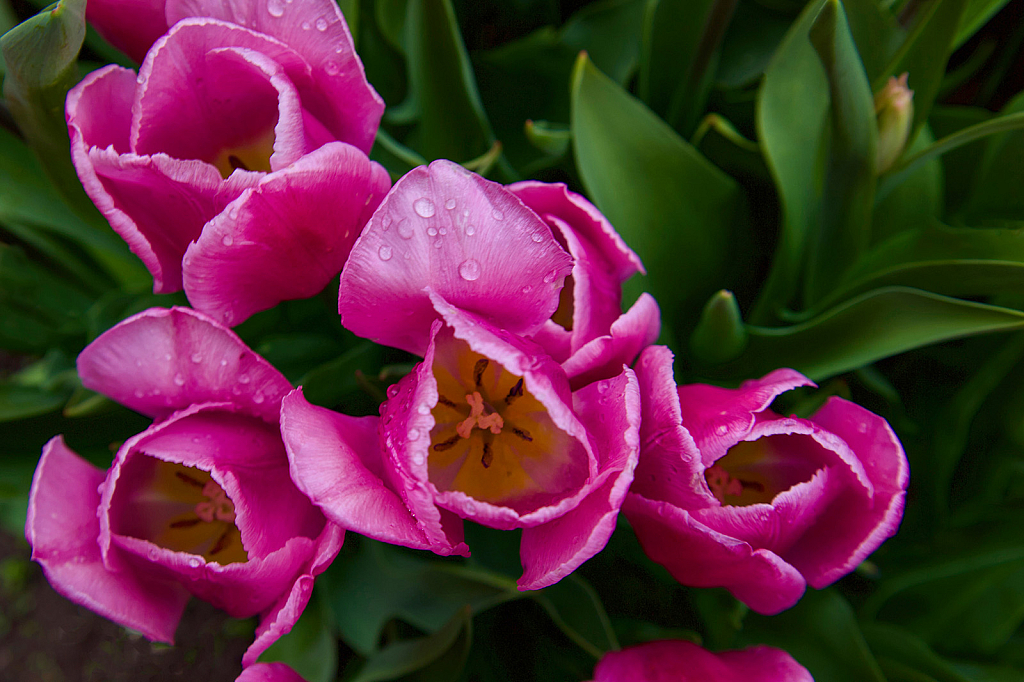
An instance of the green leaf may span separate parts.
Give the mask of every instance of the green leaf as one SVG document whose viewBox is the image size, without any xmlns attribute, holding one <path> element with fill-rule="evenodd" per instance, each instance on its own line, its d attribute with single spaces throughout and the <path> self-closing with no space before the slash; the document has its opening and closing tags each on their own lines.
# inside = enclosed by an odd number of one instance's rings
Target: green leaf
<svg viewBox="0 0 1024 682">
<path fill-rule="evenodd" d="M 512 581 L 480 569 L 473 569 L 448 562 L 430 561 L 382 543 L 360 538 L 356 552 L 341 556 L 321 578 L 342 639 L 358 653 L 368 656 L 377 650 L 381 632 L 388 621 L 398 618 L 426 632 L 436 632 L 466 605 L 475 613 L 521 596 Z"/>
<path fill-rule="evenodd" d="M 619 648 L 614 631 L 598 595 L 586 581 L 573 573 L 554 585 L 528 595 L 538 602 L 549 614 L 557 627 L 573 641 L 597 659 L 601 658 L 607 651 Z"/>
<path fill-rule="evenodd" d="M 386 680 L 406 679 L 413 680 L 453 680 L 458 679 L 469 653 L 472 637 L 472 610 L 467 606 L 458 610 L 447 623 L 429 636 L 401 641 L 389 645 L 370 656 L 352 682 L 375 682 Z"/>
<path fill-rule="evenodd" d="M 64 405 L 78 384 L 78 378 L 72 362 L 60 351 L 51 350 L 45 357 L 0 382 L 0 422 L 22 419 L 54 411 Z"/>
<path fill-rule="evenodd" d="M 887 682 L 865 641 L 848 602 L 833 589 L 818 592 L 809 590 L 792 609 L 770 618 L 754 614 L 748 615 L 743 635 L 750 643 L 762 642 L 784 649 L 809 670 L 814 679 L 823 682 Z"/>
<path fill-rule="evenodd" d="M 1009 0 L 969 0 L 959 25 L 954 43 L 954 48 L 959 47 L 972 36 L 1002 8 L 1007 4 Z"/>
<path fill-rule="evenodd" d="M 1024 313 L 1012 309 L 960 300 L 910 288 L 888 287 L 874 290 L 843 303 L 805 322 L 788 327 L 748 327 L 749 343 L 738 359 L 707 371 L 710 376 L 743 379 L 760 376 L 778 367 L 794 368 L 816 381 L 869 364 L 881 359 L 938 342 L 979 334 L 1024 329 Z"/>
<path fill-rule="evenodd" d="M 870 241 L 870 224 L 875 192 L 875 160 L 877 132 L 872 94 L 839 0 L 827 0 L 809 30 L 809 37 L 826 71 L 831 99 L 829 149 L 821 221 L 810 237 L 806 291 L 808 302 L 815 301 L 831 288 L 844 271 L 866 248 Z"/>
<path fill-rule="evenodd" d="M 419 115 L 410 146 L 428 160 L 443 158 L 462 161 L 477 157 L 489 150 L 495 140 L 481 103 L 472 70 L 450 0 L 409 0 L 405 31 L 411 101 L 416 102 Z"/>
<path fill-rule="evenodd" d="M 291 631 L 280 638 L 259 657 L 260 662 L 282 662 L 288 665 L 308 682 L 329 682 L 335 679 L 338 665 L 338 646 L 330 627 L 326 609 L 321 606 L 321 592 L 317 589 Z"/>
<path fill-rule="evenodd" d="M 754 84 L 764 73 L 774 53 L 790 27 L 791 19 L 750 2 L 739 2 L 722 42 L 715 78 L 715 87 L 725 90 L 739 89 Z"/>
<path fill-rule="evenodd" d="M 808 38 L 808 32 L 825 1 L 816 0 L 807 5 L 780 45 L 766 71 L 757 102 L 757 128 L 766 161 L 775 181 L 782 210 L 782 224 L 769 276 L 750 314 L 750 320 L 760 325 L 776 321 L 780 311 L 788 305 L 796 291 L 804 259 L 804 247 L 821 211 L 821 188 L 823 181 L 823 156 L 829 99 L 826 73 Z"/>
<path fill-rule="evenodd" d="M 1009 102 L 1002 111 L 1000 116 L 957 133 L 963 135 L 972 130 L 1001 132 L 987 140 L 984 151 L 974 176 L 970 196 L 960 218 L 968 223 L 976 224 L 985 221 L 1012 220 L 1024 220 L 1024 200 L 1018 190 L 1019 184 L 1024 177 L 1024 163 L 1021 158 L 1024 147 L 1024 133 L 1019 130 L 1024 119 L 1024 92 Z"/>
<path fill-rule="evenodd" d="M 744 243 L 740 229 L 744 219 L 742 195 L 736 183 L 710 163 L 646 107 L 597 70 L 582 54 L 574 72 L 572 91 L 572 128 L 577 167 L 591 198 L 643 260 L 649 274 L 645 279 L 635 278 L 626 285 L 627 296 L 635 297 L 642 288 L 650 291 L 659 301 L 667 335 L 689 333 L 685 328 L 693 325 L 705 299 L 722 286 L 727 266 L 743 259 L 735 246 Z"/>
<path fill-rule="evenodd" d="M 878 0 L 844 0 L 843 5 L 858 52 L 864 64 L 864 69 L 870 82 L 880 77 L 905 37 L 904 33 L 898 25 L 894 16 Z"/>
<path fill-rule="evenodd" d="M 940 657 L 923 641 L 911 633 L 901 628 L 882 623 L 864 625 L 863 632 L 866 640 L 888 678 L 889 682 L 895 682 L 930 679 L 936 682 L 971 682 L 968 678 L 956 671 L 951 664 Z M 916 678 L 897 674 L 898 669 L 906 669 L 920 676 Z"/>
<path fill-rule="evenodd" d="M 886 178 L 882 178 L 876 191 L 871 230 L 872 243 L 877 243 L 913 228 L 930 219 L 937 219 L 943 212 L 944 179 L 942 163 L 939 158 L 928 158 L 917 164 L 898 180 L 890 190 L 885 186 Z M 915 155 L 933 145 L 935 140 L 927 124 L 907 152 L 911 155 Z"/>
<path fill-rule="evenodd" d="M 345 405 L 347 413 L 351 413 L 353 397 L 362 391 L 358 376 L 359 371 L 366 375 L 371 375 L 377 371 L 383 359 L 383 349 L 378 345 L 368 341 L 362 341 L 337 358 L 325 363 L 310 371 L 296 383 L 303 387 L 305 398 L 313 404 L 333 409 Z"/>
<path fill-rule="evenodd" d="M 525 133 L 527 138 L 533 146 L 546 154 L 557 157 L 564 155 L 568 151 L 571 140 L 571 131 L 568 126 L 559 125 L 544 121 L 534 121 L 528 119 L 525 124 Z"/>
</svg>

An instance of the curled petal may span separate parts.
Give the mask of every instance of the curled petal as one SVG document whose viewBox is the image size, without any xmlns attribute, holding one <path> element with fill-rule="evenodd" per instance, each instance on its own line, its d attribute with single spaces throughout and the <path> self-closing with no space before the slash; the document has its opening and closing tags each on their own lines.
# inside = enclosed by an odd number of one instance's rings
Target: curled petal
<svg viewBox="0 0 1024 682">
<path fill-rule="evenodd" d="M 570 380 L 570 384 L 574 389 L 611 376 L 624 365 L 631 365 L 642 350 L 656 341 L 661 329 L 660 311 L 654 298 L 645 292 L 637 300 L 631 308 L 612 323 L 609 334 L 594 338 L 578 349 L 563 363 L 563 367 Z"/>
</svg>

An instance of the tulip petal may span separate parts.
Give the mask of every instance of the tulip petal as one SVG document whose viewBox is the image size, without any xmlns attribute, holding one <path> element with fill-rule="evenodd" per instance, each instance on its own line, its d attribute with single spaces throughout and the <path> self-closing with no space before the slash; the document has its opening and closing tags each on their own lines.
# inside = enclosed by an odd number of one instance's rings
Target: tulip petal
<svg viewBox="0 0 1024 682">
<path fill-rule="evenodd" d="M 270 308 L 283 300 L 311 297 L 319 292 L 341 271 L 350 250 L 365 223 L 390 186 L 389 173 L 352 146 L 335 141 L 309 153 L 287 168 L 263 177 L 258 186 L 245 192 L 205 226 L 201 236 L 188 248 L 184 260 L 184 287 L 192 305 L 229 325 L 239 324 L 253 313 Z"/>
<path fill-rule="evenodd" d="M 164 0 L 92 0 L 86 4 L 86 18 L 107 41 L 126 54 L 137 63 L 141 63 L 150 47 L 168 28 L 164 10 Z"/>
<path fill-rule="evenodd" d="M 337 4 L 328 0 L 306 0 L 296 3 L 277 2 L 255 3 L 248 0 L 168 0 L 166 6 L 168 25 L 189 17 L 209 17 L 230 22 L 270 36 L 295 50 L 310 67 L 311 86 L 298 85 L 304 108 L 312 112 L 338 140 L 348 142 L 368 154 L 372 146 L 385 103 L 366 81 L 362 64 L 357 56 L 349 29 Z"/>
<path fill-rule="evenodd" d="M 190 309 L 177 307 L 170 309 L 153 308 L 123 321 L 105 332 L 82 351 L 78 359 L 78 371 L 84 385 L 150 417 L 161 418 L 195 403 L 212 402 L 230 402 L 271 423 L 277 423 L 280 401 L 291 389 L 291 385 L 276 369 L 246 346 L 234 333 L 207 317 Z"/>
<path fill-rule="evenodd" d="M 664 640 L 646 643 L 607 653 L 595 667 L 593 682 L 661 682 L 693 680 L 721 682 L 814 682 L 809 672 L 784 651 L 768 646 L 755 646 L 743 650 L 712 653 L 694 643 L 682 640 Z"/>
<path fill-rule="evenodd" d="M 398 181 L 381 204 L 354 246 L 341 277 L 339 308 L 344 326 L 359 335 L 422 355 L 429 341 L 431 321 L 438 317 L 425 292 L 427 286 L 455 306 L 474 313 L 511 332 L 525 334 L 536 332 L 555 311 L 563 278 L 571 272 L 571 257 L 562 250 L 546 225 L 511 193 L 450 161 L 439 160 L 409 172 Z"/>
<path fill-rule="evenodd" d="M 761 645 L 741 650 L 721 652 L 717 654 L 723 662 L 733 669 L 739 682 L 815 682 L 809 672 L 785 651 L 772 647 Z"/>
<path fill-rule="evenodd" d="M 559 518 L 536 527 L 523 529 L 521 552 L 524 574 L 518 581 L 519 590 L 539 589 L 556 583 L 604 548 L 615 528 L 619 510 L 632 480 L 639 452 L 640 397 L 637 379 L 631 370 L 625 368 L 617 378 L 588 386 L 573 394 L 575 408 L 597 448 L 603 482 L 575 507 Z"/>
<path fill-rule="evenodd" d="M 271 663 L 257 663 L 244 669 L 240 675 L 236 678 L 235 682 L 307 682 L 286 664 L 278 662 Z"/>
<path fill-rule="evenodd" d="M 629 310 L 611 324 L 610 333 L 593 339 L 575 351 L 562 365 L 570 380 L 570 384 L 574 389 L 613 375 L 624 365 L 631 365 L 641 351 L 657 340 L 661 328 L 660 311 L 654 298 L 649 293 L 643 293 Z"/>
<path fill-rule="evenodd" d="M 292 479 L 301 491 L 334 523 L 374 539 L 417 549 L 431 549 L 430 544 L 398 494 L 386 484 L 377 430 L 379 417 L 356 418 L 308 404 L 300 388 L 282 400 L 281 431 L 290 462 Z"/>
<path fill-rule="evenodd" d="M 59 435 L 46 444 L 32 482 L 26 526 L 26 537 L 33 549 L 32 558 L 42 566 L 51 585 L 64 596 L 124 626 L 141 632 L 150 639 L 171 643 L 189 594 L 178 585 L 149 576 L 144 577 L 131 570 L 112 572 L 105 567 L 101 558 L 98 538 L 100 530 L 96 512 L 101 499 L 97 488 L 103 484 L 105 473 L 95 468 L 66 447 Z"/>
<path fill-rule="evenodd" d="M 666 567 L 679 582 L 696 587 L 724 587 L 753 610 L 766 615 L 778 613 L 796 603 L 805 590 L 806 581 L 797 570 L 773 552 L 765 549 L 755 549 L 745 542 L 707 527 L 686 511 L 666 502 L 653 501 L 631 492 L 623 503 L 623 510 L 634 529 L 645 552 L 652 560 Z M 699 562 L 692 561 L 694 557 L 701 557 Z"/>
</svg>

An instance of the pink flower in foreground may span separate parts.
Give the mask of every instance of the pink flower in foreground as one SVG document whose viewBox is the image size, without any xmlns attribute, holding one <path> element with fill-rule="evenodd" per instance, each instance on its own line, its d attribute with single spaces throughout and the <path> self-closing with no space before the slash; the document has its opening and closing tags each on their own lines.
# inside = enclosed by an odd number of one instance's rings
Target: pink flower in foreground
<svg viewBox="0 0 1024 682">
<path fill-rule="evenodd" d="M 655 342 L 660 332 L 660 314 L 655 298 L 644 292 L 625 315 L 621 312 L 622 284 L 635 274 L 645 272 L 638 256 L 626 245 L 606 218 L 585 198 L 568 190 L 564 184 L 551 184 L 535 181 L 524 181 L 506 187 L 547 223 L 558 240 L 574 259 L 573 269 L 562 290 L 558 309 L 533 338 L 563 366 L 574 388 L 597 380 L 617 375 L 623 364 L 631 364 L 642 349 Z"/>
<path fill-rule="evenodd" d="M 339 553 L 344 531 L 328 521 L 289 481 L 287 459 L 278 428 L 279 401 L 292 388 L 286 379 L 224 327 L 189 309 L 149 309 L 109 329 L 82 352 L 77 365 L 83 384 L 157 420 L 151 427 L 124 442 L 108 471 L 99 470 L 68 449 L 59 435 L 45 445 L 31 488 L 25 535 L 53 587 L 66 597 L 154 640 L 171 642 L 186 601 L 192 594 L 240 618 L 262 613 L 255 640 L 242 660 L 251 664 L 272 642 L 292 628 L 308 601 L 314 578 Z"/>
<path fill-rule="evenodd" d="M 647 643 L 607 653 L 595 667 L 593 682 L 814 682 L 809 672 L 784 651 L 769 646 L 756 646 L 741 650 L 712 653 L 691 642 L 679 640 L 665 640 Z"/>
<path fill-rule="evenodd" d="M 809 419 L 779 416 L 767 408 L 781 392 L 812 383 L 794 370 L 780 369 L 733 390 L 698 384 L 675 387 L 670 350 L 653 346 L 642 353 L 637 370 L 643 404 L 642 445 L 635 480 L 623 508 L 646 553 L 684 584 L 699 587 L 722 586 L 757 612 L 771 615 L 796 604 L 808 583 L 819 590 L 850 572 L 899 527 L 908 479 L 908 464 L 901 444 L 885 420 L 851 402 L 833 396 Z"/>
<path fill-rule="evenodd" d="M 170 0 L 165 7 L 170 30 L 151 47 L 138 73 L 113 65 L 94 71 L 69 93 L 66 111 L 73 162 L 88 195 L 152 273 L 156 293 L 185 290 L 193 306 L 231 325 L 236 323 L 285 299 L 307 297 L 320 291 L 341 269 L 354 240 L 391 183 L 387 172 L 367 158 L 384 105 L 367 82 L 339 8 L 329 0 L 282 3 L 282 13 L 269 12 L 265 4 L 235 0 Z"/>
<path fill-rule="evenodd" d="M 245 669 L 235 682 L 307 682 L 287 665 L 282 663 L 257 663 Z"/>
<path fill-rule="evenodd" d="M 298 389 L 282 402 L 282 433 L 296 484 L 336 523 L 375 539 L 443 554 L 467 554 L 461 518 L 499 529 L 522 528 L 520 589 L 538 589 L 555 583 L 606 546 L 631 479 L 638 452 L 639 396 L 634 372 L 624 367 L 616 377 L 571 391 L 564 370 L 534 343 L 493 326 L 473 314 L 456 308 L 428 290 L 442 321 L 433 322 L 423 362 L 389 390 L 390 397 L 381 407 L 381 417 L 355 418 L 310 405 Z"/>
</svg>

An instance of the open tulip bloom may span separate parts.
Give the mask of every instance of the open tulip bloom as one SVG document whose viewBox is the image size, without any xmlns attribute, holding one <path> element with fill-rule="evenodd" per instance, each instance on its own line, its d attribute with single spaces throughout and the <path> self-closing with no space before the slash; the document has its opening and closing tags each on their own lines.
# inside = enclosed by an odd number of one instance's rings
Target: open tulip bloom
<svg viewBox="0 0 1024 682">
<path fill-rule="evenodd" d="M 607 653 L 596 665 L 592 682 L 700 682 L 814 682 L 809 672 L 784 651 L 770 646 L 755 646 L 742 650 L 713 653 L 689 641 L 677 640 L 661 640 L 638 645 Z"/>
<path fill-rule="evenodd" d="M 684 584 L 700 587 L 722 586 L 757 612 L 772 614 L 789 608 L 799 600 L 807 583 L 820 590 L 848 573 L 898 530 L 908 482 L 908 464 L 901 444 L 885 420 L 842 398 L 832 397 L 809 419 L 779 416 L 768 408 L 777 395 L 812 382 L 793 370 L 781 369 L 732 390 L 700 384 L 675 386 L 670 350 L 654 345 L 643 352 L 637 366 L 644 416 L 641 432 L 641 455 L 634 482 L 623 508 L 647 554 Z"/>
<path fill-rule="evenodd" d="M 72 452 L 58 435 L 46 445 L 31 487 L 26 536 L 52 585 L 66 597 L 154 640 L 173 642 L 175 629 L 191 594 L 241 618 L 262 614 L 255 640 L 242 659 L 247 665 L 295 623 L 310 597 L 314 578 L 339 552 L 345 532 L 325 518 L 289 481 L 287 460 L 278 427 L 279 400 L 292 388 L 284 377 L 220 324 L 189 309 L 150 309 L 106 331 L 79 355 L 78 368 L 84 384 L 156 420 L 152 426 L 121 445 L 109 470 L 101 471 Z"/>
<path fill-rule="evenodd" d="M 192 305 L 231 326 L 283 300 L 313 296 L 338 274 L 364 223 L 391 184 L 386 170 L 368 159 L 384 104 L 367 82 L 340 9 L 329 0 L 295 2 L 277 15 L 249 1 L 169 0 L 164 8 L 170 29 L 151 46 L 137 74 L 114 64 L 91 73 L 69 93 L 66 111 L 73 161 L 87 194 L 152 273 L 157 294 L 185 289 Z"/>
</svg>

